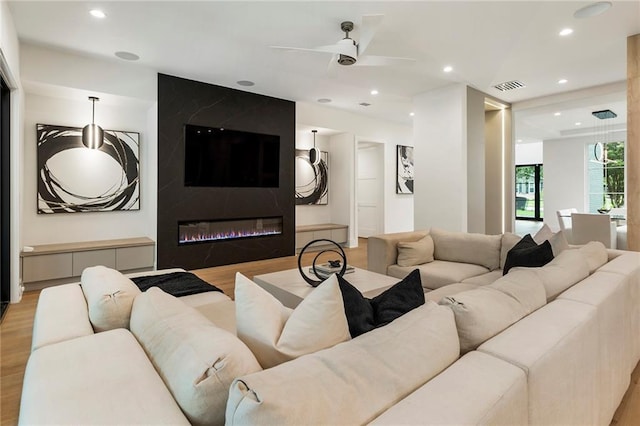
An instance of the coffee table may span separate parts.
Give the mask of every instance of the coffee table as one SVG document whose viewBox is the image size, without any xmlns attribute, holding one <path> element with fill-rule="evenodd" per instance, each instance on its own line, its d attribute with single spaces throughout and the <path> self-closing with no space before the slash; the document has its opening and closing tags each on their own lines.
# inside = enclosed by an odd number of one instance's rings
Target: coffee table
<svg viewBox="0 0 640 426">
<path fill-rule="evenodd" d="M 253 281 L 275 297 L 286 306 L 293 309 L 307 296 L 314 290 L 301 276 L 298 269 L 292 269 L 283 271 L 259 275 L 254 276 Z M 344 278 L 361 292 L 366 298 L 371 298 L 376 296 L 397 283 L 399 279 L 358 268 L 354 268 L 354 272 L 345 274 Z"/>
</svg>

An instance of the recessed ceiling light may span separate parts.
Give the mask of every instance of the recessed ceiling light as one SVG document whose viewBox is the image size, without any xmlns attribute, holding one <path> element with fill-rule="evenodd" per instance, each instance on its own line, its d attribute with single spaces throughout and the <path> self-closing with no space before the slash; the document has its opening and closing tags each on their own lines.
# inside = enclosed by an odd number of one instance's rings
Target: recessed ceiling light
<svg viewBox="0 0 640 426">
<path fill-rule="evenodd" d="M 558 84 L 565 84 L 569 81 L 566 79 L 560 79 L 559 81 L 558 79 Z"/>
<path fill-rule="evenodd" d="M 453 67 L 451 66 L 445 66 L 443 69 L 444 72 L 447 73 L 451 72 L 453 69 Z"/>
<path fill-rule="evenodd" d="M 101 10 L 97 9 L 93 9 L 88 12 L 93 16 L 93 17 L 102 19 L 106 17 L 106 14 Z"/>
<path fill-rule="evenodd" d="M 409 114 L 411 117 L 415 116 L 415 113 L 414 112 L 410 112 Z"/>
<path fill-rule="evenodd" d="M 556 112 L 555 111 L 554 116 L 561 116 L 561 112 Z"/>
<path fill-rule="evenodd" d="M 559 33 L 560 36 L 567 36 L 573 33 L 573 29 L 569 28 L 564 28 L 566 29 L 562 29 Z"/>
<path fill-rule="evenodd" d="M 241 81 L 237 81 L 237 84 L 241 86 L 249 87 L 250 86 L 254 86 L 255 84 L 254 82 L 247 80 L 239 80 Z"/>
<path fill-rule="evenodd" d="M 519 143 L 523 142 L 523 140 L 521 139 L 517 139 L 516 142 Z"/>
<path fill-rule="evenodd" d="M 577 126 L 579 126 L 583 123 L 579 122 L 576 122 L 575 125 Z"/>
<path fill-rule="evenodd" d="M 317 102 L 320 103 L 328 103 L 332 102 L 332 100 L 328 98 L 321 98 L 317 99 Z"/>
<path fill-rule="evenodd" d="M 373 95 L 378 95 L 379 91 L 378 93 L 378 90 L 374 89 L 372 90 L 371 90 L 370 94 Z"/>
<path fill-rule="evenodd" d="M 134 61 L 139 60 L 139 56 L 133 53 L 125 51 L 117 51 L 119 52 L 115 52 L 115 56 L 121 59 L 130 61 Z"/>
<path fill-rule="evenodd" d="M 582 19 L 583 18 L 588 18 L 596 16 L 601 14 L 608 10 L 612 5 L 612 3 L 608 1 L 604 1 L 600 2 L 596 2 L 579 9 L 573 14 L 574 18 Z"/>
</svg>

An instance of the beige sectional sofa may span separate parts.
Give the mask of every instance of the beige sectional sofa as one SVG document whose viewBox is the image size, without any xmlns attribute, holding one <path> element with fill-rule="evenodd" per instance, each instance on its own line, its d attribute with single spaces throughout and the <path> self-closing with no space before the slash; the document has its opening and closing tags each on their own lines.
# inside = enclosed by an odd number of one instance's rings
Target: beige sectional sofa
<svg viewBox="0 0 640 426">
<path fill-rule="evenodd" d="M 43 291 L 36 314 L 33 351 L 26 370 L 20 424 L 281 424 L 576 424 L 608 424 L 630 382 L 630 374 L 640 358 L 640 253 L 607 250 L 596 242 L 559 252 L 551 263 L 539 268 L 515 268 L 503 277 L 504 257 L 519 237 L 460 234 L 434 230 L 370 237 L 369 242 L 369 269 L 399 277 L 414 268 L 397 265 L 398 244 L 418 241 L 433 233 L 433 267 L 420 267 L 424 284 L 437 283 L 425 288 L 427 302 L 385 326 L 339 344 L 265 369 L 255 364 L 250 351 L 235 337 L 234 302 L 219 293 L 174 298 L 158 291 L 133 296 L 129 323 L 120 328 L 95 333 L 87 307 L 92 305 L 78 285 L 60 286 Z M 464 265 L 464 274 L 456 269 L 456 264 Z"/>
</svg>

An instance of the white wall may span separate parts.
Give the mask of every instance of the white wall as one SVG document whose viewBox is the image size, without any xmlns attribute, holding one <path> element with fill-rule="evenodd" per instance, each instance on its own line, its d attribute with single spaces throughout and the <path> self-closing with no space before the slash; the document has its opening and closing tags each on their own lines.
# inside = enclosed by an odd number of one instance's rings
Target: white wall
<svg viewBox="0 0 640 426">
<path fill-rule="evenodd" d="M 330 181 L 328 190 L 329 198 L 329 204 L 325 205 L 296 205 L 295 209 L 296 219 L 296 226 L 310 225 L 315 224 L 336 222 L 331 218 L 331 207 L 332 187 Z M 296 131 L 296 149 L 302 149 L 307 150 L 313 147 L 313 134 L 309 131 Z M 316 146 L 319 150 L 328 152 L 328 164 L 329 176 L 331 176 L 333 164 L 332 165 L 333 156 L 330 151 L 329 136 L 322 136 L 318 134 L 316 137 Z"/>
<path fill-rule="evenodd" d="M 349 149 L 355 151 L 355 145 L 358 140 L 379 142 L 385 144 L 385 164 L 383 180 L 385 184 L 384 229 L 385 233 L 413 230 L 414 214 L 414 201 L 413 196 L 395 194 L 396 155 L 396 145 L 412 145 L 412 126 L 393 122 L 376 119 L 336 109 L 324 107 L 319 105 L 299 102 L 296 105 L 296 120 L 298 124 L 312 125 L 324 128 L 337 130 L 354 135 L 356 140 L 349 141 L 353 146 Z M 336 154 L 333 150 L 333 143 L 330 155 L 330 167 Z M 333 185 L 329 192 L 333 194 L 341 189 Z M 351 199 L 351 205 L 355 205 L 355 199 Z M 351 163 L 349 167 L 355 168 L 355 163 Z M 346 208 L 344 205 L 338 208 Z"/>
<path fill-rule="evenodd" d="M 150 200 L 156 200 L 157 162 L 152 162 L 157 150 L 157 140 L 149 133 L 147 123 L 150 106 L 144 107 L 120 104 L 119 106 L 96 104 L 96 122 L 106 129 L 140 132 L 140 211 L 84 213 L 37 214 L 37 157 L 36 124 L 53 124 L 74 127 L 83 127 L 91 120 L 91 103 L 87 100 L 69 100 L 27 93 L 25 107 L 25 152 L 23 174 L 25 197 L 23 201 L 22 217 L 24 226 L 23 235 L 24 245 L 30 245 L 147 236 L 155 239 L 156 227 L 156 210 Z"/>
<path fill-rule="evenodd" d="M 355 154 L 356 146 L 354 134 L 348 133 L 343 133 L 337 135 L 331 136 L 330 141 L 332 159 L 331 163 L 333 166 L 329 174 L 329 183 L 331 190 L 330 195 L 329 206 L 331 209 L 331 216 L 334 222 L 349 225 L 349 232 L 348 247 L 358 247 L 358 241 L 356 231 L 355 202 L 356 204 L 355 189 L 355 166 L 356 158 Z"/>
<path fill-rule="evenodd" d="M 575 207 L 580 213 L 588 210 L 587 192 L 586 155 L 587 145 L 594 143 L 594 135 L 577 137 L 560 139 L 552 139 L 543 141 L 544 187 L 544 220 L 553 230 L 559 230 L 559 225 L 557 219 L 556 210 Z M 615 132 L 615 140 L 626 141 L 626 132 Z"/>
<path fill-rule="evenodd" d="M 157 221 L 157 105 L 156 99 L 157 75 L 153 70 L 115 60 L 105 60 L 80 56 L 30 45 L 24 43 L 21 47 L 21 73 L 27 94 L 25 98 L 24 133 L 25 149 L 22 176 L 24 183 L 24 194 L 21 206 L 21 215 L 23 223 L 21 246 L 26 245 L 147 236 L 155 240 Z M 130 211 L 87 213 L 37 214 L 36 124 L 52 124 L 76 127 L 82 127 L 91 121 L 91 104 L 87 98 L 90 94 L 100 98 L 95 107 L 96 122 L 105 129 L 138 132 L 140 136 L 140 211 Z"/>
<path fill-rule="evenodd" d="M 585 153 L 585 146 L 593 141 L 582 137 L 577 138 L 555 139 L 543 141 L 544 150 L 543 154 L 544 172 L 544 207 L 543 211 L 544 223 L 548 224 L 553 230 L 560 230 L 556 213 L 559 209 L 574 208 L 581 212 L 585 211 L 586 194 Z"/>
<path fill-rule="evenodd" d="M 520 165 L 543 164 L 543 142 L 533 142 L 531 143 L 520 143 L 515 145 L 515 165 Z"/>
<path fill-rule="evenodd" d="M 11 280 L 10 285 L 11 303 L 19 302 L 22 296 L 22 289 L 20 281 L 20 268 L 19 255 L 21 244 L 21 237 L 22 223 L 20 215 L 20 208 L 22 196 L 21 168 L 23 163 L 22 138 L 24 103 L 24 96 L 20 74 L 20 51 L 18 39 L 11 14 L 6 2 L 1 0 L 0 5 L 0 71 L 11 90 L 11 134 L 10 139 L 11 161 L 11 198 L 10 202 L 11 206 L 10 265 Z"/>
<path fill-rule="evenodd" d="M 415 170 L 415 193 L 414 198 L 415 210 L 414 229 L 428 229 L 433 226 L 453 231 L 467 231 L 467 176 L 466 87 L 460 83 L 421 94 L 413 98 L 415 115 L 413 130 Z"/>
</svg>

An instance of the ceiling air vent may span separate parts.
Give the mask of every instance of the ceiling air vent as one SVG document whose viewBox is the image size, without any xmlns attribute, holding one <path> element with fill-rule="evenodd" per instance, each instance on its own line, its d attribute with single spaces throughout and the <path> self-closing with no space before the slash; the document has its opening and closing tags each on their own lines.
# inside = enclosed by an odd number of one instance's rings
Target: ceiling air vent
<svg viewBox="0 0 640 426">
<path fill-rule="evenodd" d="M 495 85 L 493 87 L 501 91 L 507 91 L 521 88 L 525 87 L 525 84 L 519 81 L 515 80 L 511 81 L 505 82 Z"/>
</svg>

